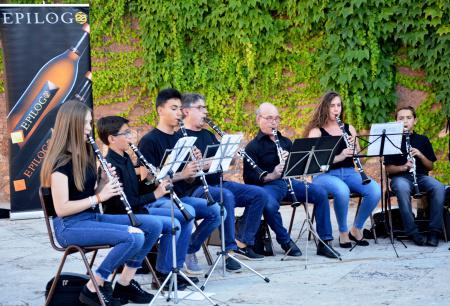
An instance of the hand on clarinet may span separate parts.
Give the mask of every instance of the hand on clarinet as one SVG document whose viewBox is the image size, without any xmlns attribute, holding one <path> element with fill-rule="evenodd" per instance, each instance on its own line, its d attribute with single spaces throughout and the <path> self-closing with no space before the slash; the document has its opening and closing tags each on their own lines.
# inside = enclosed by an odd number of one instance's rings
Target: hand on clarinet
<svg viewBox="0 0 450 306">
<path fill-rule="evenodd" d="M 420 158 L 421 160 L 423 156 L 423 155 L 421 151 L 416 148 L 411 147 L 411 156 Z"/>
<path fill-rule="evenodd" d="M 169 185 L 170 187 L 170 182 L 167 180 L 162 180 L 159 184 L 157 188 L 155 189 L 154 194 L 156 199 L 158 199 L 169 193 L 169 191 L 167 188 Z"/>
<path fill-rule="evenodd" d="M 103 186 L 99 192 L 97 192 L 98 196 L 100 197 L 101 201 L 105 201 L 115 196 L 121 195 L 120 194 L 122 189 L 121 188 L 120 183 L 116 180 L 113 180 L 109 181 Z"/>
<path fill-rule="evenodd" d="M 192 162 L 187 163 L 181 173 L 182 177 L 186 179 L 191 178 L 195 176 L 197 172 L 197 163 L 194 161 L 190 161 Z"/>
<path fill-rule="evenodd" d="M 202 153 L 198 148 L 194 146 L 192 150 L 195 160 L 198 160 L 203 158 Z"/>
</svg>

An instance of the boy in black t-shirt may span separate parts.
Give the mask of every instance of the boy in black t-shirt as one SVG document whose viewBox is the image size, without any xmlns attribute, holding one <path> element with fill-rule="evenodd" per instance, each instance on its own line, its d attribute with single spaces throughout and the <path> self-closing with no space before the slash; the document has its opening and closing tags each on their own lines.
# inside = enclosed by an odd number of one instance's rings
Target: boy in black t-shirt
<svg viewBox="0 0 450 306">
<path fill-rule="evenodd" d="M 166 196 L 168 192 L 165 187 L 170 183 L 167 181 L 160 182 L 153 192 L 146 193 L 141 195 L 139 191 L 139 183 L 133 163 L 130 157 L 126 152 L 129 148 L 132 134 L 127 119 L 117 116 L 110 116 L 101 118 L 97 122 L 97 128 L 100 139 L 109 147 L 106 158 L 116 169 L 116 173 L 133 211 L 138 212 L 144 212 L 153 215 L 160 216 L 163 224 L 163 235 L 160 240 L 160 244 L 156 264 L 156 270 L 162 279 L 171 271 L 172 267 L 171 220 L 171 201 Z M 176 234 L 177 242 L 176 246 L 177 264 L 177 268 L 182 268 L 189 243 L 189 238 L 192 232 L 193 225 L 193 221 L 187 221 L 179 210 L 175 208 L 174 212 L 175 222 L 175 226 L 180 229 Z M 121 214 L 125 213 L 124 209 L 118 197 L 114 197 L 104 203 L 105 207 L 105 213 L 116 214 Z M 189 284 L 183 278 L 179 278 L 179 289 L 182 289 Z M 193 208 L 185 205 L 185 209 L 193 212 Z M 194 283 L 199 279 L 193 278 Z"/>
<path fill-rule="evenodd" d="M 391 179 L 391 188 L 397 197 L 400 210 L 405 231 L 417 245 L 422 245 L 437 246 L 442 227 L 443 215 L 443 207 L 445 191 L 442 184 L 432 177 L 428 176 L 428 172 L 433 169 L 433 162 L 437 160 L 430 142 L 426 136 L 414 133 L 414 126 L 417 121 L 415 109 L 410 106 L 399 108 L 396 112 L 396 120 L 404 123 L 404 129 L 410 133 L 410 154 L 413 158 L 408 160 L 408 153 L 406 147 L 406 137 L 403 136 L 401 148 L 403 155 L 396 155 L 386 156 L 385 159 L 386 170 Z M 426 192 L 430 218 L 429 227 L 430 232 L 427 237 L 418 232 L 418 228 L 414 221 L 414 217 L 411 204 L 411 196 L 414 192 L 414 167 L 417 182 L 420 192 Z"/>
<path fill-rule="evenodd" d="M 190 274 L 198 275 L 203 273 L 195 254 L 200 249 L 201 245 L 220 224 L 220 209 L 218 203 L 208 206 L 205 199 L 190 196 L 192 187 L 188 182 L 192 182 L 197 172 L 197 166 L 193 161 L 185 165 L 182 171 L 175 173 L 173 178 L 174 186 L 174 190 L 183 202 L 194 208 L 195 212 L 193 215 L 198 219 L 204 219 L 192 234 L 185 262 L 185 270 Z M 139 149 L 147 160 L 155 166 L 160 166 L 167 150 L 173 149 L 180 136 L 175 132 L 178 128 L 178 121 L 181 120 L 181 95 L 176 89 L 164 89 L 158 93 L 156 100 L 156 109 L 160 120 L 154 129 L 143 136 L 139 143 Z M 198 152 L 193 153 L 198 155 Z"/>
</svg>

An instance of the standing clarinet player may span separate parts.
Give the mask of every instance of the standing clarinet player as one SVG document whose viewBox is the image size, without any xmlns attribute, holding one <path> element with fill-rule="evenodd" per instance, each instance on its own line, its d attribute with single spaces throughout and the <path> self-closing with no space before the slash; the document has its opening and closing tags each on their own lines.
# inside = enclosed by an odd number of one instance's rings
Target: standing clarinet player
<svg viewBox="0 0 450 306">
<path fill-rule="evenodd" d="M 445 194 L 445 190 L 443 185 L 427 173 L 433 169 L 433 162 L 437 160 L 431 144 L 429 140 L 425 135 L 421 135 L 414 132 L 414 127 L 417 121 L 416 113 L 414 108 L 410 106 L 406 106 L 396 110 L 396 121 L 403 122 L 405 132 L 409 133 L 410 147 L 410 152 L 407 151 L 406 137 L 403 136 L 401 150 L 403 155 L 390 155 L 385 157 L 386 170 L 391 180 L 391 185 L 392 191 L 396 194 L 405 232 L 413 240 L 416 245 L 438 246 L 439 236 L 442 228 L 443 216 L 443 207 Z M 414 221 L 414 217 L 411 204 L 411 196 L 415 194 L 414 187 L 414 181 L 416 181 L 420 192 L 426 192 L 430 219 L 428 226 L 429 232 L 427 237 L 420 233 Z M 414 160 L 408 158 L 409 154 Z"/>
<path fill-rule="evenodd" d="M 355 172 L 355 166 L 353 154 L 354 150 L 352 146 L 358 147 L 358 143 L 355 142 L 356 130 L 352 125 L 344 124 L 343 129 L 338 120 L 344 121 L 344 108 L 341 98 L 337 92 L 328 92 L 323 97 L 321 101 L 305 131 L 305 136 L 310 137 L 333 136 L 341 136 L 348 137 L 336 150 L 337 154 L 334 159 L 328 172 L 318 175 L 313 179 L 313 183 L 322 186 L 327 192 L 333 196 L 334 202 L 334 208 L 340 232 L 339 243 L 341 248 L 352 248 L 350 240 L 355 241 L 357 245 L 364 246 L 368 246 L 369 242 L 363 239 L 363 235 L 362 230 L 365 222 L 369 217 L 381 198 L 381 187 L 373 180 L 371 180 L 366 176 L 358 159 L 357 165 L 359 169 Z M 347 224 L 348 209 L 351 192 L 358 192 L 362 197 L 362 201 L 352 227 L 349 232 Z"/>
<path fill-rule="evenodd" d="M 41 172 L 41 183 L 43 187 L 51 187 L 51 191 L 55 210 L 57 215 L 53 220 L 56 238 L 63 247 L 73 244 L 81 246 L 104 245 L 109 245 L 113 247 L 95 271 L 95 278 L 99 286 L 100 292 L 106 305 L 121 305 L 129 301 L 148 304 L 152 300 L 153 295 L 143 290 L 133 278 L 145 257 L 157 240 L 162 230 L 162 223 L 158 218 L 148 215 L 137 215 L 136 220 L 140 223 L 139 228 L 130 225 L 130 220 L 126 214 L 118 215 L 99 214 L 98 204 L 122 193 L 121 185 L 115 180 L 109 180 L 103 172 L 98 184 L 97 180 L 95 158 L 92 148 L 86 141 L 92 130 L 91 124 L 92 118 L 91 109 L 83 103 L 72 99 L 62 105 L 56 117 L 55 126 L 46 156 L 44 160 Z M 80 294 L 80 302 L 89 305 L 101 305 L 91 280 L 83 288 Z M 108 277 L 123 264 L 124 268 L 113 290 Z M 115 175 L 114 168 L 109 168 L 112 175 Z"/>
</svg>

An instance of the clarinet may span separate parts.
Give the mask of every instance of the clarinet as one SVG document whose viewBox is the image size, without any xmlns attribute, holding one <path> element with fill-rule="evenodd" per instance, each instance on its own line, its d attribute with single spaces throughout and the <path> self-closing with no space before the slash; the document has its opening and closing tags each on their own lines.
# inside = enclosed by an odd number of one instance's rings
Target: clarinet
<svg viewBox="0 0 450 306">
<path fill-rule="evenodd" d="M 98 146 L 92 136 L 88 135 L 87 134 L 88 142 L 92 147 L 100 163 L 101 168 L 104 170 L 109 180 L 114 180 L 118 182 L 117 178 L 113 176 L 109 169 L 107 165 L 107 161 L 106 160 L 101 153 Z M 132 210 L 131 206 L 128 201 L 126 195 L 122 189 L 121 188 L 120 195 L 120 199 L 124 205 L 124 207 L 129 218 L 132 226 L 137 227 L 141 225 L 142 223 L 138 221 Z"/>
<path fill-rule="evenodd" d="M 140 151 L 134 144 L 130 143 L 129 144 L 129 145 L 133 151 L 134 151 L 140 162 L 140 163 L 150 171 L 154 177 L 153 183 L 155 180 L 157 176 L 157 168 L 152 165 L 153 164 L 149 163 Z M 173 190 L 173 186 L 169 186 L 168 185 L 167 190 L 172 191 L 172 197 L 175 204 L 180 211 L 187 222 L 191 221 L 194 217 L 186 210 L 182 202 Z M 160 181 L 157 182 L 160 183 Z"/>
<path fill-rule="evenodd" d="M 362 180 L 362 184 L 364 185 L 369 184 L 371 180 L 365 173 L 359 158 L 353 155 L 353 159 L 354 163 L 358 169 L 358 171 L 360 174 Z M 348 148 L 352 147 L 349 141 L 349 136 L 345 130 L 345 128 L 344 123 L 340 120 L 339 116 L 336 116 L 336 122 L 337 122 L 340 129 L 341 129 L 343 138 L 345 142 L 347 148 Z"/>
<path fill-rule="evenodd" d="M 209 191 L 209 187 L 205 177 L 205 175 L 203 171 L 200 167 L 201 166 L 197 166 L 197 170 L 200 176 L 200 179 L 202 183 L 204 191 L 205 196 L 207 200 L 207 205 L 210 206 L 216 203 L 212 197 Z M 184 137 L 188 137 L 186 129 L 182 120 L 178 120 L 179 126 L 182 133 Z M 191 150 L 190 155 L 192 160 L 196 162 L 196 158 Z"/>
<path fill-rule="evenodd" d="M 409 171 L 412 174 L 413 180 L 414 193 L 413 198 L 417 199 L 421 197 L 422 195 L 419 189 L 417 181 L 416 168 L 416 162 L 415 158 L 411 155 L 410 133 L 411 132 L 407 131 L 405 133 L 405 140 L 406 148 L 408 156 L 407 158 L 412 162 L 412 166 Z"/>
<path fill-rule="evenodd" d="M 258 174 L 260 182 L 261 181 L 262 181 L 264 177 L 268 174 L 268 172 L 261 169 L 256 163 L 246 152 L 244 148 L 241 148 L 237 153 L 241 158 L 248 162 L 248 163 Z M 212 122 L 209 118 L 205 117 L 204 120 L 219 136 L 223 137 L 225 134 L 219 127 Z"/>
<path fill-rule="evenodd" d="M 298 200 L 296 196 L 293 188 L 291 179 L 289 177 L 288 179 L 284 179 L 288 188 L 288 191 L 291 195 L 293 202 L 290 206 L 296 207 L 300 205 L 301 204 Z M 283 161 L 282 152 L 282 150 L 278 136 L 276 128 L 272 128 L 272 133 L 274 137 L 274 140 L 277 150 L 280 163 Z"/>
</svg>

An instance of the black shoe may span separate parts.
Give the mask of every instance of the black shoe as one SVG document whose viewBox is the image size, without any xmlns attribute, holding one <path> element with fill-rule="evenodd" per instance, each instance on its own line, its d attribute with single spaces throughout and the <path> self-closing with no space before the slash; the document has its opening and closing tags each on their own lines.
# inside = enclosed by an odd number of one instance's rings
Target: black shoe
<svg viewBox="0 0 450 306">
<path fill-rule="evenodd" d="M 426 245 L 434 247 L 437 247 L 439 243 L 439 234 L 436 232 L 430 231 L 432 232 L 428 233 L 426 244 Z"/>
<path fill-rule="evenodd" d="M 229 257 L 227 257 L 225 261 L 226 261 L 226 269 L 228 272 L 232 272 L 236 273 L 241 272 L 242 268 L 240 264 L 240 263 Z"/>
<path fill-rule="evenodd" d="M 352 246 L 351 242 L 349 242 L 341 243 L 340 238 L 339 236 L 339 246 L 342 248 L 351 248 Z"/>
<path fill-rule="evenodd" d="M 96 292 L 92 292 L 88 289 L 86 285 L 82 288 L 82 290 L 79 296 L 79 300 L 80 302 L 89 306 L 101 306 L 98 296 Z M 121 306 L 121 304 L 119 300 L 112 297 L 112 288 L 107 286 L 99 286 L 100 292 L 100 294 L 106 306 Z M 106 281 L 105 284 L 107 283 Z"/>
<path fill-rule="evenodd" d="M 410 235 L 411 240 L 416 244 L 416 245 L 421 246 L 425 245 L 427 239 L 426 238 L 423 234 L 419 233 L 417 233 Z"/>
<path fill-rule="evenodd" d="M 360 238 L 362 239 L 358 240 L 350 233 L 352 232 L 349 232 L 349 239 L 355 242 L 359 246 L 369 246 L 369 242 L 365 240 L 363 239 L 365 238 Z"/>
<path fill-rule="evenodd" d="M 178 284 L 183 284 L 187 286 L 189 286 L 191 285 L 185 278 L 178 274 L 177 277 Z M 198 284 L 199 283 L 199 279 L 196 277 L 188 277 L 194 284 Z"/>
<path fill-rule="evenodd" d="M 288 256 L 298 257 L 302 255 L 302 253 L 301 251 L 295 243 L 294 243 L 291 238 L 290 241 L 281 245 L 282 248 Z M 289 252 L 289 253 L 286 252 L 290 251 Z"/>
<path fill-rule="evenodd" d="M 264 258 L 264 256 L 255 252 L 251 246 L 247 246 L 243 248 L 239 248 L 238 246 L 237 250 L 234 251 L 236 255 L 244 259 L 250 260 L 252 261 L 263 260 Z"/>
<path fill-rule="evenodd" d="M 123 286 L 117 281 L 113 293 L 113 297 L 119 299 L 122 305 L 126 304 L 130 302 L 138 304 L 146 304 L 150 303 L 154 296 L 142 289 L 138 282 L 134 280 L 131 280 L 129 286 Z"/>
<path fill-rule="evenodd" d="M 329 258 L 333 258 L 335 259 L 339 258 L 340 254 L 335 250 L 332 248 L 331 243 L 325 242 L 324 243 L 320 242 L 319 243 L 317 249 L 317 255 L 324 256 Z M 335 253 L 331 252 L 334 251 Z M 328 249 L 327 247 L 328 245 Z"/>
<path fill-rule="evenodd" d="M 166 278 L 167 278 L 168 274 L 162 273 L 158 271 L 156 271 L 156 274 L 159 281 L 162 284 Z M 177 281 L 177 289 L 180 291 L 182 291 L 186 289 L 187 285 L 185 284 L 180 284 L 180 282 L 178 282 L 179 278 L 178 276 Z M 167 291 L 169 288 L 171 281 L 171 279 L 169 279 L 163 289 Z M 157 289 L 157 284 L 155 280 L 153 280 L 152 284 L 152 288 Z"/>
</svg>

